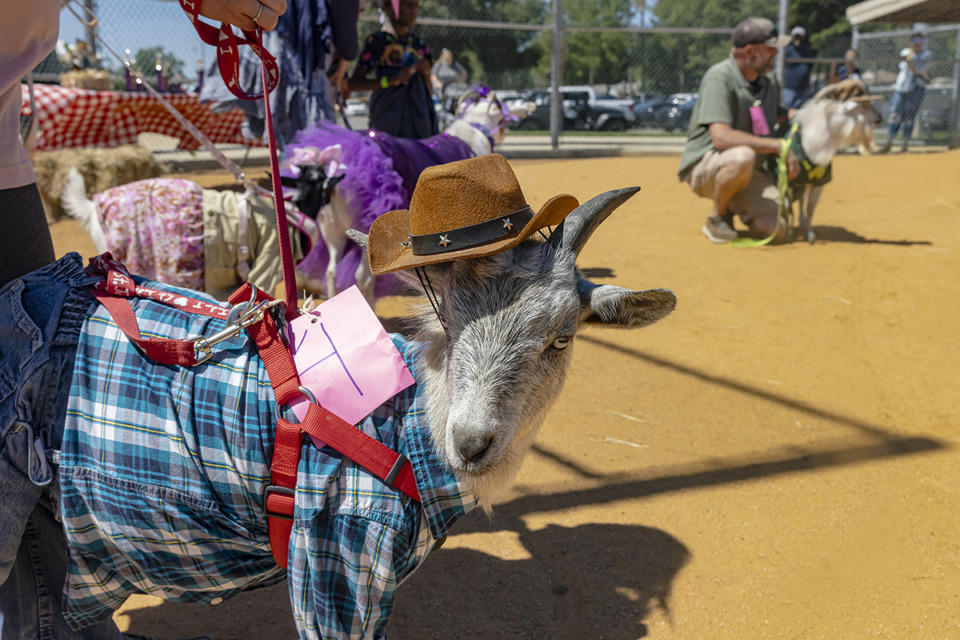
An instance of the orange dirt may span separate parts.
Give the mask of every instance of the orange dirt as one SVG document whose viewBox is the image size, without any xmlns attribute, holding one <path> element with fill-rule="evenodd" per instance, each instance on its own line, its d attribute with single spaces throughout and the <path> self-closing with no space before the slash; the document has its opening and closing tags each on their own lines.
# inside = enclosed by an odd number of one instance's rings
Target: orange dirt
<svg viewBox="0 0 960 640">
<path fill-rule="evenodd" d="M 653 328 L 630 332 L 588 330 L 579 337 L 567 386 L 520 474 L 513 495 L 489 520 L 476 511 L 461 523 L 443 547 L 400 589 L 390 627 L 394 639 L 464 638 L 589 639 L 899 638 L 960 639 L 960 496 L 958 361 L 960 357 L 960 189 L 960 151 L 947 153 L 838 158 L 815 219 L 818 243 L 748 249 L 711 245 L 698 232 L 709 206 L 675 180 L 676 158 L 513 161 L 521 184 L 534 208 L 556 193 L 569 192 L 585 200 L 605 190 L 639 183 L 644 189 L 600 228 L 581 255 L 580 266 L 597 281 L 637 288 L 670 287 L 680 299 L 676 312 Z M 216 608 L 170 604 L 145 596 L 132 598 L 114 617 L 123 629 L 167 640 L 209 634 L 220 640 L 295 637 L 283 585 L 245 594 Z M 92 248 L 72 221 L 53 225 L 59 254 L 75 247 L 88 256 Z M 384 299 L 376 309 L 387 320 L 404 314 L 400 299 Z M 221 173 L 205 184 L 227 184 Z"/>
</svg>

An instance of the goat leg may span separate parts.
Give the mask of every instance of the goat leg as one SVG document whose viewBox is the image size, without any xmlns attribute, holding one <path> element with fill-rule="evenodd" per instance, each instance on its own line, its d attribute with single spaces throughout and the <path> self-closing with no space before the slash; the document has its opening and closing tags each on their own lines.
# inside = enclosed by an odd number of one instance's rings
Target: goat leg
<svg viewBox="0 0 960 640">
<path fill-rule="evenodd" d="M 823 190 L 823 186 L 812 186 L 805 189 L 806 193 L 805 203 L 801 210 L 803 218 L 803 231 L 808 242 L 813 243 L 816 239 L 815 234 L 812 228 L 812 218 Z"/>
</svg>

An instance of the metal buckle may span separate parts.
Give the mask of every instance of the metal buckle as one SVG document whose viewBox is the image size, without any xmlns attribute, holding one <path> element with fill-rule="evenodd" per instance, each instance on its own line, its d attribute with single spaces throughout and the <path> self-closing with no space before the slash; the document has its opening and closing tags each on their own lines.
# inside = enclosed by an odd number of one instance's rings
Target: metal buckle
<svg viewBox="0 0 960 640">
<path fill-rule="evenodd" d="M 273 493 L 295 497 L 295 489 L 274 485 L 269 485 L 265 488 L 263 503 L 266 516 L 286 520 L 293 521 L 293 516 L 275 512 L 269 510 L 268 506 L 268 499 L 271 493 Z"/>
<path fill-rule="evenodd" d="M 385 478 L 385 483 L 389 486 L 393 486 L 398 474 L 405 465 L 408 459 L 402 454 L 399 454 L 391 469 Z"/>
<path fill-rule="evenodd" d="M 249 301 L 235 305 L 230 311 L 226 319 L 227 325 L 224 329 L 208 337 L 200 336 L 193 338 L 196 364 L 200 364 L 211 358 L 213 354 L 212 347 L 219 343 L 232 337 L 254 324 L 263 320 L 265 313 L 270 309 L 284 302 L 279 299 L 267 300 L 257 303 L 256 300 L 258 292 L 257 288 L 251 285 L 253 295 Z"/>
<path fill-rule="evenodd" d="M 298 388 L 301 394 L 303 394 L 308 400 L 314 404 L 317 404 L 316 398 L 312 392 L 307 388 L 301 385 Z M 276 420 L 279 421 L 281 417 L 281 411 L 283 406 L 286 406 L 290 403 L 285 403 L 284 405 L 276 404 Z"/>
</svg>

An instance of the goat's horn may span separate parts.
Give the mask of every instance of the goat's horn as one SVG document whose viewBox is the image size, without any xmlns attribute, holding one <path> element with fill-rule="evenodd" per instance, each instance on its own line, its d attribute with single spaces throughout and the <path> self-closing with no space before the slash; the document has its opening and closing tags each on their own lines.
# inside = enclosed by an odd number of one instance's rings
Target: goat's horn
<svg viewBox="0 0 960 640">
<path fill-rule="evenodd" d="M 595 197 L 579 206 L 567 216 L 551 237 L 560 239 L 563 247 L 578 255 L 597 227 L 618 207 L 640 190 L 640 187 L 629 187 L 606 192 Z"/>
<path fill-rule="evenodd" d="M 366 249 L 368 245 L 368 235 L 356 230 L 352 229 L 348 229 L 346 232 L 347 236 L 357 244 Z"/>
</svg>

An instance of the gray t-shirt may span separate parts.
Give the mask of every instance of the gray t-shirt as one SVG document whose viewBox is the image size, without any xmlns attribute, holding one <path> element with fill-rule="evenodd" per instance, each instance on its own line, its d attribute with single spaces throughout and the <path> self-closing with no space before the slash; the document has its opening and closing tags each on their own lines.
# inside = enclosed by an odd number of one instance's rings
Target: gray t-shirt
<svg viewBox="0 0 960 640">
<path fill-rule="evenodd" d="M 710 67 L 701 80 L 698 98 L 691 117 L 687 141 L 678 172 L 681 181 L 686 180 L 692 169 L 706 152 L 714 148 L 709 129 L 710 124 L 720 122 L 730 124 L 732 128 L 749 133 L 754 133 L 749 108 L 757 102 L 761 105 L 771 134 L 775 130 L 780 94 L 780 86 L 772 75 L 761 76 L 753 83 L 747 81 L 731 56 L 725 60 Z M 758 157 L 758 164 L 762 158 Z"/>
</svg>

